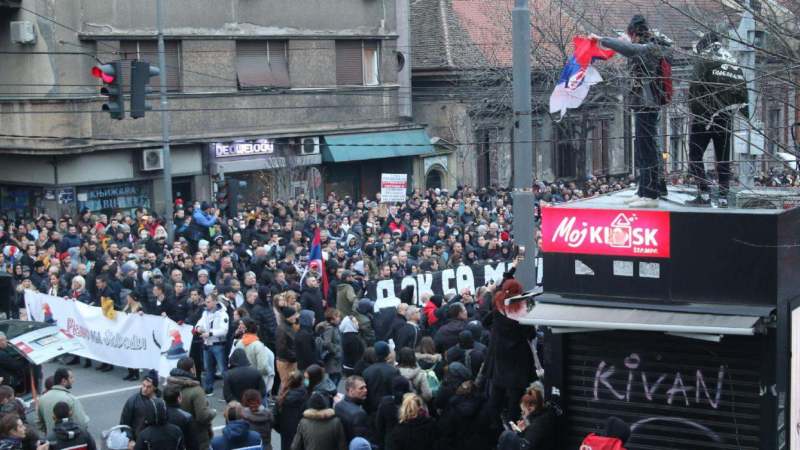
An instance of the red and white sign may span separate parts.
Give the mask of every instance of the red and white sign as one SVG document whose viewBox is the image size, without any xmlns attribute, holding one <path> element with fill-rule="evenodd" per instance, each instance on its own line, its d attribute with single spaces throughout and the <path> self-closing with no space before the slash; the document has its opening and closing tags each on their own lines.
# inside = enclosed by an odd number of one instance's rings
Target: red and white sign
<svg viewBox="0 0 800 450">
<path fill-rule="evenodd" d="M 578 208 L 547 207 L 542 209 L 542 248 L 544 252 L 586 254 L 652 258 L 670 258 L 670 219 L 668 211 L 584 209 Z"/>
<path fill-rule="evenodd" d="M 407 184 L 407 174 L 396 174 L 382 173 L 381 180 L 381 202 L 385 203 L 398 202 L 402 202 L 406 201 Z"/>
</svg>

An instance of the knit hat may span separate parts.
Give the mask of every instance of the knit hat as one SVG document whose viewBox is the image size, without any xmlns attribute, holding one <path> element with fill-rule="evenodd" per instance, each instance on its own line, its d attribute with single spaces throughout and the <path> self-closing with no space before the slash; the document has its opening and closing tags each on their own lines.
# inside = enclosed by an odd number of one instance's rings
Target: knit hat
<svg viewBox="0 0 800 450">
<path fill-rule="evenodd" d="M 358 313 L 363 314 L 368 314 L 374 311 L 374 302 L 368 298 L 362 298 L 360 301 L 359 299 L 356 309 Z"/>
<path fill-rule="evenodd" d="M 384 341 L 377 341 L 374 345 L 374 349 L 377 357 L 379 361 L 385 361 L 390 354 L 391 350 L 388 344 Z"/>
<path fill-rule="evenodd" d="M 369 442 L 365 438 L 361 437 L 355 437 L 349 444 L 349 450 L 371 450 L 371 446 Z"/>
<path fill-rule="evenodd" d="M 324 395 L 319 392 L 315 392 L 309 397 L 308 404 L 309 408 L 316 410 L 323 410 L 328 408 L 329 404 Z"/>
<path fill-rule="evenodd" d="M 146 380 L 150 380 L 152 383 L 157 385 L 159 381 L 159 377 L 158 372 L 154 369 L 150 369 L 147 373 L 144 378 Z"/>
<path fill-rule="evenodd" d="M 207 296 L 212 294 L 215 288 L 215 286 L 209 283 L 204 286 L 204 295 Z"/>
<path fill-rule="evenodd" d="M 131 261 L 129 261 L 121 265 L 121 270 L 123 277 L 127 277 L 132 271 L 136 271 L 138 268 L 135 262 Z"/>
<path fill-rule="evenodd" d="M 282 307 L 280 310 L 281 315 L 286 319 L 287 319 L 297 314 L 297 313 L 296 309 L 286 306 L 288 307 Z"/>
<path fill-rule="evenodd" d="M 642 35 L 649 30 L 649 26 L 644 16 L 639 14 L 637 14 L 632 17 L 630 22 L 627 27 L 627 33 L 632 36 Z"/>
</svg>

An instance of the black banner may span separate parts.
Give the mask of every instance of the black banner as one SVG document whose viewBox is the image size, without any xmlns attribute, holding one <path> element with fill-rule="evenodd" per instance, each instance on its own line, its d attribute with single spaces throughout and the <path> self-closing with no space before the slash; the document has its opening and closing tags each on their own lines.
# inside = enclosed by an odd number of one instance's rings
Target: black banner
<svg viewBox="0 0 800 450">
<path fill-rule="evenodd" d="M 414 300 L 418 305 L 420 295 L 429 292 L 444 296 L 448 294 L 458 294 L 463 288 L 469 288 L 473 294 L 481 286 L 492 280 L 498 284 L 502 281 L 502 275 L 510 266 L 511 262 L 500 262 L 492 264 L 464 266 L 432 273 L 427 273 L 407 276 L 399 280 L 395 279 L 372 281 L 367 284 L 367 297 L 376 301 L 376 309 L 380 308 L 383 303 L 391 304 L 397 302 L 397 297 L 406 286 L 414 286 Z"/>
</svg>

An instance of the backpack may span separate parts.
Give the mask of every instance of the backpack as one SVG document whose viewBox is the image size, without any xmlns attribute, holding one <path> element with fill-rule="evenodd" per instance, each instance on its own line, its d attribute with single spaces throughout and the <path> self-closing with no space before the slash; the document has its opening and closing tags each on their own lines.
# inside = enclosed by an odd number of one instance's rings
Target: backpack
<svg viewBox="0 0 800 450">
<path fill-rule="evenodd" d="M 652 84 L 655 98 L 660 106 L 664 106 L 671 103 L 674 95 L 674 89 L 672 75 L 672 57 L 667 50 L 662 50 L 655 76 L 655 78 Z"/>
<path fill-rule="evenodd" d="M 591 432 L 583 441 L 578 450 L 625 450 L 620 439 L 612 437 L 599 436 Z"/>
<path fill-rule="evenodd" d="M 424 370 L 426 378 L 432 394 L 435 396 L 438 391 L 440 386 L 440 382 L 433 368 Z"/>
</svg>

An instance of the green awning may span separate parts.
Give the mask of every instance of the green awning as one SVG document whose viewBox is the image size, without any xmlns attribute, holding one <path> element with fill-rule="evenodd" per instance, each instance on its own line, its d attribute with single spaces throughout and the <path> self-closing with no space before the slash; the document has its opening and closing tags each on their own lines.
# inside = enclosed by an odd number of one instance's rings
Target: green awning
<svg viewBox="0 0 800 450">
<path fill-rule="evenodd" d="M 424 129 L 354 134 L 330 135 L 325 136 L 326 144 L 323 148 L 322 158 L 324 162 L 343 162 L 413 156 L 428 154 L 435 152 Z"/>
</svg>

